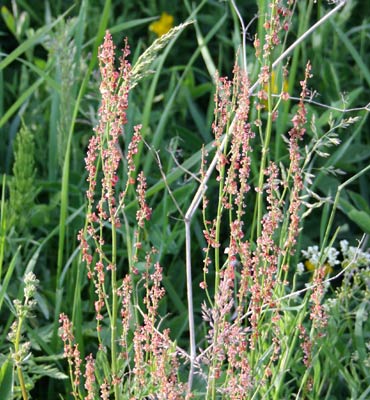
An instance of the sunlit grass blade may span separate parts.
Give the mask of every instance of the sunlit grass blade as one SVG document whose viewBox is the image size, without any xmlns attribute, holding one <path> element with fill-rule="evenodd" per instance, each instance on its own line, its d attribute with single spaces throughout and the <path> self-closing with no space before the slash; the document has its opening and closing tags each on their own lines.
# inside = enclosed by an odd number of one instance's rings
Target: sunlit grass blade
<svg viewBox="0 0 370 400">
<path fill-rule="evenodd" d="M 3 400 L 12 400 L 14 395 L 14 368 L 13 364 L 10 360 L 6 360 L 2 365 L 0 369 L 0 398 Z"/>
<path fill-rule="evenodd" d="M 2 284 L 3 261 L 4 259 L 5 250 L 6 232 L 7 225 L 6 212 L 5 194 L 6 190 L 6 176 L 4 173 L 2 180 L 2 189 L 1 196 L 0 213 L 1 211 L 0 220 L 0 283 Z"/>
<path fill-rule="evenodd" d="M 7 269 L 5 276 L 1 284 L 0 295 L 0 310 L 1 310 L 4 298 L 6 295 L 7 289 L 13 275 L 14 270 L 16 266 L 17 259 L 20 251 L 20 247 L 18 247 L 16 252 L 12 258 Z"/>
</svg>

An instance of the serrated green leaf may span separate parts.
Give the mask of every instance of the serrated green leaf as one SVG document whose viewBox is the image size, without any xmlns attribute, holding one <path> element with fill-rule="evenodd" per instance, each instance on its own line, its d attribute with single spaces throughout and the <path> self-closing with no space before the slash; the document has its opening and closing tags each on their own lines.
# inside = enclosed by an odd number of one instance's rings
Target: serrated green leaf
<svg viewBox="0 0 370 400">
<path fill-rule="evenodd" d="M 10 400 L 13 398 L 14 376 L 14 371 L 13 364 L 8 360 L 6 361 L 5 361 L 0 370 L 0 399 L 3 400 Z"/>
</svg>

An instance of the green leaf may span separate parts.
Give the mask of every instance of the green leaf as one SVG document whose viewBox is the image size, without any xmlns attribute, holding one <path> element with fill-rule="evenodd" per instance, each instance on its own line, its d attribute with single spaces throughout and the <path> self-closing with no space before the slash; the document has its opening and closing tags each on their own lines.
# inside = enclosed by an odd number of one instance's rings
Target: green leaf
<svg viewBox="0 0 370 400">
<path fill-rule="evenodd" d="M 330 21 L 335 31 L 339 38 L 342 42 L 344 46 L 353 58 L 365 80 L 366 80 L 367 84 L 370 85 L 370 71 L 365 62 L 355 47 L 352 43 L 348 38 L 348 35 L 345 34 L 334 21 Z"/>
<path fill-rule="evenodd" d="M 7 223 L 6 212 L 7 210 L 5 202 L 5 196 L 6 180 L 6 176 L 4 173 L 2 181 L 2 190 L 0 208 L 0 281 L 2 280 L 3 264 L 5 250 Z M 0 297 L 0 301 L 1 303 L 1 299 Z"/>
<path fill-rule="evenodd" d="M 364 211 L 359 211 L 356 209 L 352 209 L 348 215 L 348 217 L 360 227 L 365 233 L 370 234 L 370 215 L 368 214 Z"/>
<path fill-rule="evenodd" d="M 358 193 L 351 191 L 347 190 L 346 192 L 350 197 L 352 201 L 356 207 L 357 208 L 368 213 L 370 213 L 370 208 L 365 198 Z"/>
<path fill-rule="evenodd" d="M 16 35 L 16 26 L 14 17 L 11 13 L 6 6 L 2 6 L 1 11 L 2 16 L 5 23 L 8 28 L 15 37 Z"/>
<path fill-rule="evenodd" d="M 30 372 L 34 375 L 38 375 L 42 377 L 46 376 L 50 377 L 54 379 L 68 379 L 67 375 L 60 371 L 55 367 L 45 364 L 38 365 L 34 364 L 34 365 L 30 366 Z"/>
<path fill-rule="evenodd" d="M 168 279 L 165 275 L 163 278 L 163 284 L 169 297 L 174 304 L 179 313 L 185 313 L 187 310 L 186 306 L 183 302 L 178 292 L 171 281 L 171 279 Z M 187 321 L 186 317 L 185 320 Z"/>
<path fill-rule="evenodd" d="M 16 264 L 16 260 L 20 250 L 20 247 L 18 247 L 16 252 L 13 257 L 8 268 L 4 279 L 1 286 L 0 293 L 0 311 L 1 309 L 3 300 L 6 293 L 7 288 L 13 273 Z"/>
<path fill-rule="evenodd" d="M 366 391 L 362 393 L 361 397 L 359 397 L 359 400 L 365 400 L 369 398 L 368 396 L 370 395 L 370 386 L 365 390 Z"/>
<path fill-rule="evenodd" d="M 359 210 L 357 209 L 347 201 L 343 199 L 339 199 L 339 204 L 342 209 L 342 210 L 347 216 L 350 219 L 364 232 L 368 234 L 370 234 L 370 214 L 367 212 L 363 210 Z"/>
<path fill-rule="evenodd" d="M 143 273 L 147 270 L 147 266 L 145 262 L 137 262 L 135 265 L 135 267 L 139 273 Z"/>
<path fill-rule="evenodd" d="M 320 383 L 320 378 L 322 378 L 321 363 L 319 359 L 315 357 L 315 361 L 313 367 L 314 377 L 313 379 L 315 387 L 316 393 L 318 392 Z"/>
<path fill-rule="evenodd" d="M 17 100 L 4 114 L 0 120 L 0 129 L 10 118 L 21 106 L 36 90 L 41 84 L 45 80 L 42 78 L 40 78 L 24 91 L 20 97 Z M 0 69 L 1 67 L 1 63 L 0 63 Z M 4 61 L 8 59 L 6 57 L 6 59 Z"/>
<path fill-rule="evenodd" d="M 13 365 L 9 360 L 6 360 L 2 366 L 0 370 L 0 399 L 5 400 L 9 400 L 13 399 L 14 374 L 14 370 Z"/>
<path fill-rule="evenodd" d="M 99 350 L 96 356 L 96 365 L 95 372 L 97 381 L 100 386 L 104 382 L 104 378 L 111 376 L 111 372 L 109 363 L 106 352 L 102 350 Z"/>
<path fill-rule="evenodd" d="M 339 167 L 346 164 L 350 164 L 352 165 L 359 162 L 364 161 L 370 157 L 370 146 L 363 143 L 352 143 L 351 145 L 347 147 L 339 159 L 338 162 Z"/>
<path fill-rule="evenodd" d="M 172 317 L 171 320 L 166 323 L 166 328 L 169 328 L 171 333 L 171 337 L 178 339 L 181 338 L 182 334 L 188 329 L 188 318 L 187 311 L 183 311 L 180 315 Z"/>
<path fill-rule="evenodd" d="M 41 246 L 39 246 L 35 251 L 27 264 L 25 272 L 25 274 L 29 272 L 33 271 L 39 256 L 41 250 Z"/>
</svg>

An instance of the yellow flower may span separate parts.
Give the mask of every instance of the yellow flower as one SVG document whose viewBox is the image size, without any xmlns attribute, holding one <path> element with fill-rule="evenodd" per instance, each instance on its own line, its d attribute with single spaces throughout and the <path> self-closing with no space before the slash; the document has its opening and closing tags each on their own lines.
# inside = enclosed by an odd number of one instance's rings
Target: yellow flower
<svg viewBox="0 0 370 400">
<path fill-rule="evenodd" d="M 174 25 L 173 26 L 174 21 L 174 17 L 171 15 L 165 12 L 163 12 L 159 20 L 154 22 L 149 26 L 149 30 L 153 32 L 159 37 L 160 37 L 168 32 Z"/>
<path fill-rule="evenodd" d="M 271 82 L 272 94 L 279 94 L 281 89 L 281 85 L 278 86 L 278 82 L 275 71 L 271 71 Z M 282 92 L 286 93 L 287 92 L 288 92 L 289 85 L 288 81 L 285 76 L 283 79 L 283 85 Z M 266 83 L 263 87 L 263 89 L 266 93 L 267 95 L 268 89 L 268 84 Z M 267 108 L 267 100 L 263 100 L 262 102 Z"/>
<path fill-rule="evenodd" d="M 278 87 L 278 83 L 276 78 L 276 74 L 275 71 L 272 71 L 271 75 L 272 87 L 272 92 L 273 94 L 277 94 L 281 92 L 280 91 L 281 87 Z M 283 79 L 283 89 L 282 87 L 283 92 L 287 92 L 289 87 L 289 85 L 288 81 L 285 76 Z"/>
<path fill-rule="evenodd" d="M 307 270 L 311 272 L 315 272 L 313 271 L 317 268 L 316 267 L 311 261 L 307 260 L 304 264 Z M 325 274 L 331 274 L 333 272 L 333 268 L 327 263 L 324 264 L 325 270 Z"/>
</svg>

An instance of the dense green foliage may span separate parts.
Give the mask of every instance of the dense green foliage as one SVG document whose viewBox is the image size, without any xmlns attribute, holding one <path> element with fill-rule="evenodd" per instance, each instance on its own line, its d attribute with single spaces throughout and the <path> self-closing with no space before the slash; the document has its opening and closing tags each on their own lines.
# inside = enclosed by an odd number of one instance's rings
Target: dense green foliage
<svg viewBox="0 0 370 400">
<path fill-rule="evenodd" d="M 78 232 L 85 226 L 87 178 L 84 161 L 90 137 L 99 120 L 98 110 L 100 106 L 98 48 L 103 42 L 105 31 L 110 29 L 119 54 L 126 36 L 131 49 L 129 59 L 133 67 L 157 37 L 148 27 L 165 11 L 174 17 L 174 26 L 187 21 L 191 23 L 171 36 L 147 65 L 139 68 L 130 92 L 124 140 L 120 139 L 122 153 L 126 155 L 135 125 L 140 124 L 143 138 L 135 158 L 135 177 L 142 169 L 147 179 L 146 200 L 153 211 L 151 219 L 140 234 L 148 249 L 156 247 L 155 259 L 163 268 L 163 286 L 167 293 L 159 303 L 158 314 L 164 317 L 159 330 L 170 328 L 170 338 L 183 349 L 189 350 L 188 313 L 186 286 L 184 217 L 199 184 L 203 144 L 208 149 L 211 160 L 214 153 L 212 126 L 214 114 L 215 73 L 232 78 L 236 55 L 241 65 L 243 60 L 240 22 L 231 1 L 101 1 L 97 0 L 40 2 L 37 8 L 32 1 L 20 0 L 2 4 L 0 32 L 0 168 L 2 187 L 0 242 L 0 398 L 9 399 L 13 380 L 15 397 L 21 398 L 20 379 L 8 354 L 18 352 L 22 360 L 25 387 L 34 399 L 56 398 L 55 392 L 67 399 L 71 391 L 67 364 L 63 357 L 63 344 L 58 335 L 60 313 L 66 313 L 74 323 L 74 333 L 82 357 L 97 351 L 94 291 L 79 254 Z M 280 104 L 265 164 L 272 159 L 288 174 L 289 151 L 286 141 L 298 103 L 307 60 L 311 62 L 313 77 L 307 82 L 315 103 L 307 104 L 307 131 L 300 145 L 302 153 L 311 155 L 306 171 L 312 181 L 300 226 L 297 249 L 289 259 L 290 270 L 286 277 L 295 289 L 302 289 L 313 277 L 307 266 L 303 275 L 295 275 L 297 264 L 306 261 L 301 251 L 310 246 L 339 248 L 341 239 L 367 250 L 370 231 L 369 125 L 370 73 L 370 21 L 366 1 L 352 0 L 299 44 L 283 62 L 289 72 L 283 79 L 281 64 L 277 68 L 277 87 L 284 86 L 293 98 Z M 292 396 L 299 386 L 299 374 L 312 382 L 314 397 L 307 391 L 305 399 L 365 399 L 370 397 L 370 324 L 366 317 L 370 305 L 369 266 L 359 262 L 342 283 L 343 275 L 330 283 L 324 302 L 330 315 L 325 341 L 319 342 L 320 354 L 315 358 L 311 376 L 306 376 L 304 364 L 285 374 L 293 383 L 277 390 L 274 395 Z M 201 212 L 197 212 L 192 224 L 193 294 L 196 336 L 204 339 L 207 327 L 202 318 L 201 306 L 208 296 L 199 286 L 203 279 L 203 249 L 207 248 Z M 246 37 L 246 55 L 249 77 L 252 84 L 258 80 L 261 59 L 255 58 L 254 37 L 263 37 L 264 16 L 270 2 L 266 0 L 236 1 L 245 24 L 250 23 Z M 289 32 L 274 52 L 272 60 L 335 6 L 325 1 L 300 0 L 294 11 Z M 119 274 L 130 273 L 127 232 L 134 233 L 136 202 L 133 190 L 128 193 L 125 211 L 129 228 L 118 230 L 122 245 L 116 253 Z M 260 149 L 265 145 L 256 128 L 256 150 L 252 152 L 250 184 L 258 188 L 261 164 Z M 30 342 L 31 357 L 23 361 L 28 349 L 19 348 L 20 341 L 7 339 L 13 323 L 21 314 L 23 342 Z M 39 281 L 33 306 L 24 300 L 24 278 L 33 271 Z M 214 178 L 208 182 L 207 198 L 215 218 L 220 185 Z M 250 122 L 259 119 L 256 91 L 251 98 Z M 247 195 L 249 221 L 254 220 L 255 193 Z M 220 242 L 226 248 L 228 238 L 227 227 L 222 226 Z M 140 306 L 146 292 L 139 284 L 135 295 Z M 179 379 L 186 383 L 188 368 L 187 364 L 179 369 Z M 118 174 L 126 177 L 128 165 L 124 158 Z M 250 226 L 246 233 L 253 245 L 254 226 Z M 201 379 L 195 379 L 195 389 L 202 393 Z M 14 298 L 24 302 L 18 310 L 13 303 Z M 338 264 L 331 277 L 346 266 Z M 140 274 L 146 267 L 144 261 L 138 264 Z M 292 355 L 292 362 L 298 363 L 302 357 Z M 297 320 L 287 318 L 285 324 L 295 324 Z M 279 93 L 270 87 L 270 95 Z M 196 343 L 203 349 L 207 343 Z"/>
</svg>

